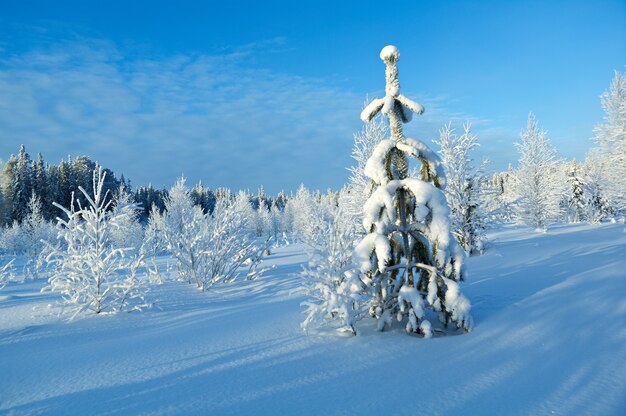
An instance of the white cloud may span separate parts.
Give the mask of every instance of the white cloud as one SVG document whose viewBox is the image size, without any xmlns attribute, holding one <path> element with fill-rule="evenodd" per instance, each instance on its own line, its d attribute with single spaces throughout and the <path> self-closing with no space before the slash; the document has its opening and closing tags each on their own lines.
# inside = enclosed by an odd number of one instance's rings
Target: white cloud
<svg viewBox="0 0 626 416">
<path fill-rule="evenodd" d="M 358 118 L 363 98 L 326 80 L 317 80 L 256 68 L 250 63 L 258 53 L 278 53 L 286 48 L 282 39 L 249 45 L 214 56 L 176 56 L 160 59 L 130 59 L 108 42 L 83 39 L 0 59 L 0 152 L 5 158 L 23 143 L 31 153 L 42 152 L 46 160 L 56 163 L 67 155 L 85 154 L 140 184 L 171 185 L 178 175 L 185 174 L 191 183 L 201 178 L 206 185 L 253 189 L 262 183 L 269 192 L 294 189 L 302 182 L 314 188 L 339 187 L 346 180 L 353 133 L 362 127 Z M 449 114 L 445 109 L 447 97 L 436 97 L 424 100 L 428 110 L 425 116 L 408 125 L 408 133 L 418 132 L 428 143 L 449 118 L 461 118 L 463 114 Z"/>
</svg>

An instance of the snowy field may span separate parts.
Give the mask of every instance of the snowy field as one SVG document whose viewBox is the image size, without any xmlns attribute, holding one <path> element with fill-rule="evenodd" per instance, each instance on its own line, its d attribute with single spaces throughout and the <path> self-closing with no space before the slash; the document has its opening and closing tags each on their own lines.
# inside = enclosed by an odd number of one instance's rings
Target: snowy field
<svg viewBox="0 0 626 416">
<path fill-rule="evenodd" d="M 485 255 L 468 259 L 469 279 L 461 287 L 473 304 L 474 332 L 465 335 L 441 336 L 428 340 L 406 334 L 400 326 L 382 334 L 374 331 L 374 322 L 360 322 L 358 337 L 329 334 L 305 335 L 302 331 L 298 272 L 306 258 L 300 246 L 292 245 L 277 250 L 268 260 L 278 266 L 260 280 L 217 286 L 203 294 L 189 284 L 170 282 L 152 288 L 149 297 L 157 304 L 149 311 L 111 316 L 88 316 L 69 323 L 55 315 L 55 294 L 39 293 L 43 281 L 7 285 L 0 293 L 0 414 L 212 414 L 289 415 L 417 414 L 626 415 L 626 234 L 624 224 L 596 226 L 567 226 L 552 228 L 545 234 L 511 228 L 489 235 L 490 245 Z"/>
</svg>

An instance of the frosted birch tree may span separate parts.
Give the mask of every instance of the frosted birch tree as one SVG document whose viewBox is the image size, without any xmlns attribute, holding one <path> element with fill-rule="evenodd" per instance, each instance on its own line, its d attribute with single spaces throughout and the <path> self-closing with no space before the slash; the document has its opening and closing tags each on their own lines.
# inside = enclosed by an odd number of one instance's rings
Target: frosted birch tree
<svg viewBox="0 0 626 416">
<path fill-rule="evenodd" d="M 601 159 L 600 171 L 602 178 L 604 190 L 604 196 L 614 212 L 626 212 L 626 206 L 626 151 L 626 75 L 616 71 L 608 91 L 604 92 L 601 97 L 601 104 L 605 112 L 604 122 L 595 127 L 596 140 L 600 146 L 599 152 Z"/>
<path fill-rule="evenodd" d="M 563 176 L 557 165 L 556 152 L 546 136 L 546 131 L 541 129 L 534 115 L 530 113 L 528 117 L 527 126 L 521 133 L 521 142 L 516 144 L 520 157 L 518 167 L 515 173 L 517 199 L 515 204 L 517 220 L 537 230 L 543 230 L 560 215 L 559 203 L 565 183 Z"/>
<path fill-rule="evenodd" d="M 362 279 L 371 291 L 372 301 L 370 312 L 378 321 L 378 328 L 382 330 L 391 324 L 393 318 L 404 322 L 407 332 L 416 332 L 428 337 L 432 336 L 431 323 L 427 316 L 428 309 L 434 311 L 443 324 L 453 323 L 458 327 L 471 330 L 470 302 L 461 294 L 459 284 L 465 275 L 463 250 L 456 242 L 450 230 L 449 209 L 442 189 L 445 185 L 445 173 L 438 157 L 422 141 L 404 137 L 402 124 L 411 121 L 412 113 L 423 114 L 424 108 L 400 93 L 397 64 L 400 54 L 395 46 L 387 46 L 379 53 L 386 66 L 386 97 L 373 100 L 360 115 L 364 122 L 371 121 L 380 111 L 388 119 L 391 137 L 378 143 L 366 164 L 364 172 L 375 184 L 374 191 L 365 203 L 363 225 L 367 234 L 355 249 L 355 258 L 362 274 Z M 419 161 L 419 178 L 409 177 L 409 157 Z"/>
<path fill-rule="evenodd" d="M 345 211 L 344 215 L 348 215 L 352 217 L 355 224 L 355 229 L 362 231 L 361 223 L 362 221 L 362 210 L 365 203 L 373 190 L 373 183 L 370 178 L 365 175 L 364 171 L 367 160 L 371 157 L 372 153 L 377 145 L 388 136 L 388 128 L 382 116 L 377 116 L 365 124 L 361 131 L 354 135 L 354 144 L 352 152 L 352 157 L 357 164 L 349 168 L 350 176 L 348 185 L 342 193 L 341 198 Z"/>
<path fill-rule="evenodd" d="M 440 138 L 435 143 L 440 146 L 441 159 L 445 169 L 446 177 L 445 195 L 451 211 L 451 227 L 457 242 L 470 254 L 480 253 L 483 247 L 485 223 L 486 219 L 483 209 L 482 198 L 485 186 L 477 168 L 472 166 L 471 151 L 479 146 L 477 136 L 471 133 L 471 124 L 465 123 L 463 135 L 457 136 L 449 123 L 440 130 Z"/>
</svg>

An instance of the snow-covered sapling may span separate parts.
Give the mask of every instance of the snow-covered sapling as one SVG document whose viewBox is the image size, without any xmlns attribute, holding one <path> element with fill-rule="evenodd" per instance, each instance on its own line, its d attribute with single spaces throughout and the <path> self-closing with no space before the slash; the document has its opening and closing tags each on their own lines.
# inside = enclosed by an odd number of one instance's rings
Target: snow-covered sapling
<svg viewBox="0 0 626 416">
<path fill-rule="evenodd" d="M 385 46 L 379 55 L 386 65 L 386 96 L 372 101 L 361 113 L 361 119 L 366 123 L 380 112 L 388 118 L 391 137 L 378 144 L 366 164 L 365 173 L 374 183 L 375 189 L 364 206 L 363 226 L 368 233 L 355 249 L 355 258 L 360 266 L 363 280 L 370 288 L 374 300 L 369 312 L 379 320 L 379 330 L 391 324 L 393 316 L 406 323 L 406 331 L 420 333 L 427 337 L 432 335 L 431 323 L 427 318 L 427 310 L 435 311 L 444 324 L 451 322 L 466 330 L 471 330 L 470 303 L 461 293 L 458 282 L 464 279 L 464 253 L 450 232 L 449 208 L 441 188 L 445 186 L 445 173 L 437 155 L 422 142 L 404 136 L 402 124 L 411 120 L 412 113 L 422 114 L 425 108 L 400 94 L 397 65 L 400 54 L 395 46 Z M 419 178 L 409 177 L 409 158 L 417 159 L 419 163 Z"/>
<path fill-rule="evenodd" d="M 84 207 L 78 198 L 72 196 L 71 205 L 67 208 L 55 203 L 58 208 L 62 210 L 66 218 L 57 218 L 57 239 L 61 241 L 55 245 L 46 242 L 48 252 L 46 259 L 51 270 L 48 285 L 45 289 L 61 293 L 66 305 L 74 307 L 76 314 L 83 311 L 91 311 L 97 314 L 105 312 L 109 313 L 124 309 L 137 309 L 145 306 L 144 295 L 147 288 L 143 278 L 138 272 L 143 263 L 142 257 L 129 257 L 125 255 L 125 249 L 114 247 L 111 233 L 113 229 L 125 223 L 127 217 L 135 215 L 135 208 L 130 205 L 112 212 L 110 209 L 112 202 L 108 192 L 103 192 L 106 175 L 99 166 L 93 172 L 93 198 L 82 187 L 78 188 L 87 202 Z"/>
<path fill-rule="evenodd" d="M 0 289 L 4 288 L 9 282 L 15 280 L 15 275 L 12 268 L 15 258 L 12 258 L 7 262 L 0 267 Z"/>
</svg>

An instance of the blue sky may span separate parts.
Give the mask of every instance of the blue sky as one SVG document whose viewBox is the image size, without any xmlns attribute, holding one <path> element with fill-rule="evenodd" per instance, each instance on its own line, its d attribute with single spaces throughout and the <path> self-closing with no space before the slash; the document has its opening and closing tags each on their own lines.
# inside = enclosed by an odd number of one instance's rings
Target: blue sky
<svg viewBox="0 0 626 416">
<path fill-rule="evenodd" d="M 355 2 L 349 1 L 282 2 L 48 1 L 0 1 L 0 157 L 5 159 L 24 143 L 31 155 L 41 151 L 48 161 L 56 163 L 64 156 L 85 154 L 132 179 L 135 185 L 170 186 L 183 173 L 192 184 L 201 179 L 206 186 L 256 189 L 262 183 L 269 192 L 292 191 L 301 183 L 312 188 L 338 188 L 347 180 L 353 134 L 363 126 L 358 117 L 365 98 L 384 94 L 384 66 L 378 57 L 381 47 L 393 43 L 401 50 L 400 78 L 404 94 L 425 105 L 426 113 L 406 126 L 407 134 L 430 143 L 448 120 L 460 130 L 463 121 L 471 120 L 482 145 L 475 158 L 489 157 L 494 169 L 503 169 L 517 160 L 514 145 L 530 111 L 534 112 L 562 157 L 581 159 L 592 145 L 593 127 L 602 120 L 599 96 L 608 86 L 614 70 L 626 71 L 626 3 L 622 1 L 438 1 Z"/>
</svg>

